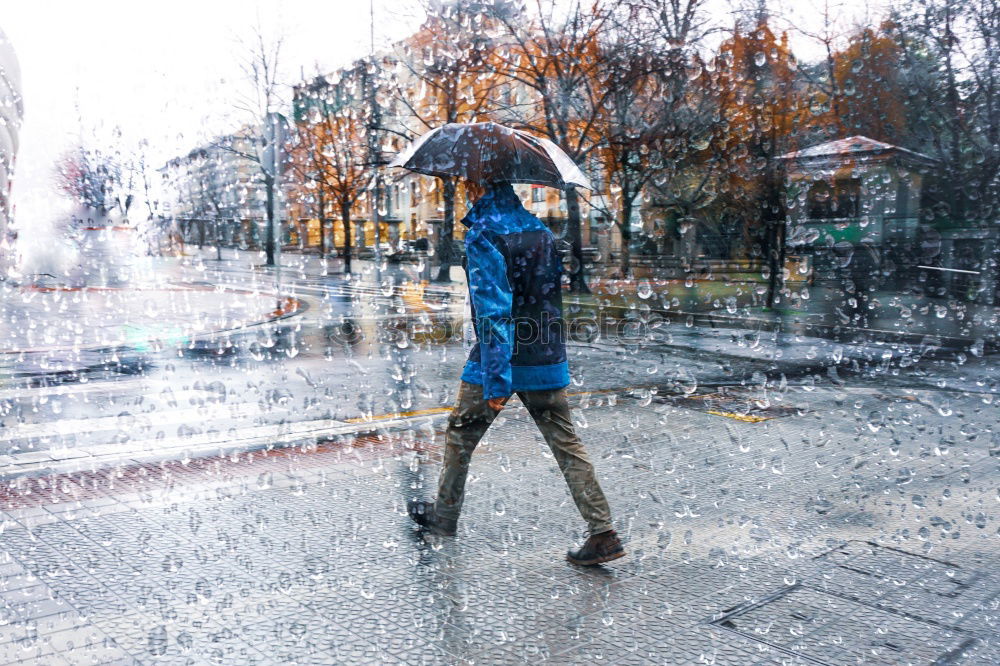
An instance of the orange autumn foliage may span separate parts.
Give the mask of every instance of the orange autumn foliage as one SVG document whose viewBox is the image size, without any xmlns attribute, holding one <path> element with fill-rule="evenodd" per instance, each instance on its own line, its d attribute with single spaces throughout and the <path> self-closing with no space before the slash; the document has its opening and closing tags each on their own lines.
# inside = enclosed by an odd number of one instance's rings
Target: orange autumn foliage
<svg viewBox="0 0 1000 666">
<path fill-rule="evenodd" d="M 320 106 L 328 110 L 324 113 L 317 110 L 307 114 L 297 125 L 297 141 L 290 152 L 291 169 L 297 174 L 291 192 L 292 200 L 298 200 L 310 217 L 325 218 L 328 205 L 336 211 L 343 223 L 343 229 L 335 232 L 335 245 L 344 245 L 350 230 L 350 218 L 370 182 L 372 170 L 365 160 L 368 136 L 366 120 L 361 109 L 351 104 L 343 104 L 337 108 L 328 97 L 334 95 L 333 86 L 328 85 L 315 90 L 313 94 L 319 96 Z"/>
<path fill-rule="evenodd" d="M 759 21 L 751 32 L 738 30 L 720 48 L 716 75 L 711 79 L 717 95 L 721 122 L 711 145 L 707 148 L 720 173 L 720 189 L 731 207 L 739 210 L 750 223 L 779 215 L 777 194 L 784 185 L 780 155 L 797 148 L 798 140 L 818 121 L 808 110 L 805 92 L 797 77 L 796 63 L 785 33 L 779 39 L 764 21 Z"/>
<path fill-rule="evenodd" d="M 899 143 L 904 140 L 906 129 L 906 94 L 898 72 L 903 60 L 902 46 L 889 34 L 893 27 L 892 23 L 885 23 L 877 30 L 867 27 L 853 37 L 847 47 L 833 56 L 833 69 L 835 82 L 829 124 L 838 136 L 863 135 L 880 141 Z"/>
</svg>

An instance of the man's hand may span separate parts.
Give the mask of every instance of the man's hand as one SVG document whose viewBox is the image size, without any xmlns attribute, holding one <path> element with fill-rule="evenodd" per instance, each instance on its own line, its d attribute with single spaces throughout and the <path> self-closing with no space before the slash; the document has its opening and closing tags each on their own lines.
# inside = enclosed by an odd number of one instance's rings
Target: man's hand
<svg viewBox="0 0 1000 666">
<path fill-rule="evenodd" d="M 502 410 L 505 405 L 505 403 L 509 400 L 509 396 L 505 397 L 501 397 L 489 399 L 488 402 L 489 407 L 498 412 Z"/>
</svg>

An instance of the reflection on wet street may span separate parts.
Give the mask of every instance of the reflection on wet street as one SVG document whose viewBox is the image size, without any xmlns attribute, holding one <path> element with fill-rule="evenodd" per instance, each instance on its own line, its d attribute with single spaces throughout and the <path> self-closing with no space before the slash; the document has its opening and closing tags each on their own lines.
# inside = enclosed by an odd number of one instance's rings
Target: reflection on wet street
<svg viewBox="0 0 1000 666">
<path fill-rule="evenodd" d="M 429 282 L 422 266 L 367 263 L 351 277 L 327 272 L 324 261 L 294 255 L 280 274 L 280 298 L 274 273 L 253 267 L 259 256 L 242 252 L 220 262 L 206 256 L 188 261 L 160 258 L 153 279 L 134 287 L 58 289 L 7 286 L 0 395 L 0 446 L 9 470 L 41 472 L 108 458 L 141 461 L 179 452 L 209 451 L 232 446 L 273 446 L 276 434 L 289 442 L 331 428 L 444 411 L 453 402 L 456 379 L 469 351 L 469 331 L 464 330 L 465 286 Z M 670 303 L 669 290 L 663 289 L 665 307 L 636 312 L 607 297 L 593 297 L 582 307 L 567 297 L 573 393 L 639 392 L 696 396 L 725 387 L 740 388 L 768 404 L 796 385 L 845 381 L 840 375 L 879 376 L 890 382 L 901 368 L 910 368 L 909 384 L 920 378 L 919 366 L 943 362 L 941 337 L 912 335 L 901 340 L 831 340 L 802 333 L 809 328 L 800 317 L 781 325 L 771 319 L 733 325 L 726 313 Z"/>
<path fill-rule="evenodd" d="M 462 293 L 412 283 L 401 270 L 386 269 L 381 281 L 359 273 L 357 280 L 284 272 L 279 299 L 272 275 L 251 269 L 248 261 L 183 267 L 169 264 L 162 269 L 171 287 L 120 287 L 110 290 L 11 289 L 5 310 L 7 331 L 0 360 L 3 374 L 3 454 L 12 455 L 72 450 L 78 453 L 113 438 L 120 453 L 175 447 L 214 432 L 216 446 L 235 434 L 253 432 L 255 428 L 303 422 L 369 419 L 447 404 L 446 381 L 464 359 L 461 337 Z"/>
</svg>

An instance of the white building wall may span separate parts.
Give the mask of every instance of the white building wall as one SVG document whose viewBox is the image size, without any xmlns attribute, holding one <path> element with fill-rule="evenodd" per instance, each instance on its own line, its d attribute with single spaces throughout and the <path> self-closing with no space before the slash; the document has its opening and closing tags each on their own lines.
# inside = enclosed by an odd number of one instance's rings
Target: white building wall
<svg viewBox="0 0 1000 666">
<path fill-rule="evenodd" d="M 21 95 L 21 82 L 19 65 L 13 47 L 0 29 L 0 275 L 5 275 L 11 261 L 13 252 L 13 238 L 10 229 L 11 201 L 11 188 L 18 145 L 18 134 L 23 116 L 23 103 Z"/>
</svg>

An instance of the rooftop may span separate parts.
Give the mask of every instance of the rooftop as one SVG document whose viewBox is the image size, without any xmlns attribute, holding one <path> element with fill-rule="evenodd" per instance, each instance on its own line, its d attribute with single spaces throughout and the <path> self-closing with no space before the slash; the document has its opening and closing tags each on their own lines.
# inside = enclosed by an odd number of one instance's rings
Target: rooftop
<svg viewBox="0 0 1000 666">
<path fill-rule="evenodd" d="M 779 159 L 810 160 L 831 157 L 852 157 L 885 156 L 896 154 L 923 162 L 934 162 L 934 159 L 924 154 L 891 144 L 879 141 L 860 135 L 826 142 L 797 151 L 790 152 L 783 155 Z"/>
</svg>

